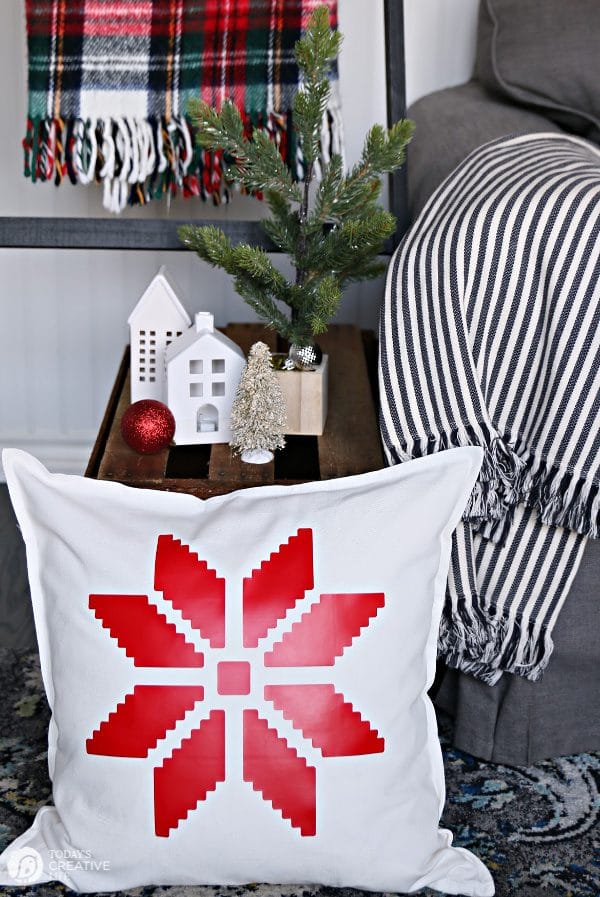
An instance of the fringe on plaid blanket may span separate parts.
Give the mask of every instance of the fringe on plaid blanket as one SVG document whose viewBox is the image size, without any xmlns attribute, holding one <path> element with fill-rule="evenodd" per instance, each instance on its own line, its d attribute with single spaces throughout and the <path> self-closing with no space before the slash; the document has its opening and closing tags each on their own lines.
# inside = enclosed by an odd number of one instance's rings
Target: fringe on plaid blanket
<svg viewBox="0 0 600 897">
<path fill-rule="evenodd" d="M 600 148 L 567 135 L 544 134 L 501 139 L 476 150 L 450 175 L 433 196 L 405 238 L 390 267 L 381 324 L 380 382 L 382 402 L 381 425 L 388 458 L 392 464 L 459 445 L 480 445 L 486 453 L 480 477 L 456 536 L 439 648 L 448 663 L 494 684 L 506 670 L 534 680 L 540 678 L 552 652 L 552 631 L 582 556 L 586 538 L 600 537 Z"/>
<path fill-rule="evenodd" d="M 193 126 L 185 113 L 190 99 L 199 96 L 218 108 L 224 99 L 232 99 L 241 111 L 248 136 L 257 126 L 268 130 L 297 179 L 304 179 L 304 163 L 293 125 L 291 106 L 300 82 L 292 51 L 320 0 L 133 0 L 125 3 L 102 0 L 26 0 L 29 71 L 29 111 L 24 146 L 24 174 L 34 181 L 104 184 L 103 205 L 114 212 L 167 195 L 200 196 L 217 204 L 230 198 L 222 152 L 206 152 L 196 146 Z M 333 68 L 331 101 L 324 116 L 321 138 L 321 160 L 327 163 L 332 153 L 343 153 L 342 127 L 336 67 Z M 325 0 L 330 7 L 332 27 L 337 27 L 337 0 Z"/>
</svg>

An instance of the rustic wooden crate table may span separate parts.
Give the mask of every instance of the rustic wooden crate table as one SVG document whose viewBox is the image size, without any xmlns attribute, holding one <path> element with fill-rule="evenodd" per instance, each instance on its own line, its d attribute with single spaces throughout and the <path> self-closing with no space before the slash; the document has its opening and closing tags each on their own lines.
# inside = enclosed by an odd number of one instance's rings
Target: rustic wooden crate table
<svg viewBox="0 0 600 897">
<path fill-rule="evenodd" d="M 352 325 L 334 325 L 319 340 L 324 352 L 330 355 L 329 386 L 329 412 L 323 436 L 288 436 L 286 448 L 276 453 L 274 461 L 264 465 L 245 464 L 224 444 L 184 446 L 172 446 L 154 455 L 139 455 L 126 445 L 120 433 L 121 418 L 130 401 L 129 350 L 125 352 L 85 476 L 141 487 L 184 492 L 204 498 L 246 487 L 268 484 L 287 484 L 352 475 L 382 468 L 384 464 L 363 336 L 358 328 Z M 277 335 L 258 324 L 231 324 L 223 331 L 247 353 L 253 342 L 261 339 L 277 350 Z"/>
</svg>

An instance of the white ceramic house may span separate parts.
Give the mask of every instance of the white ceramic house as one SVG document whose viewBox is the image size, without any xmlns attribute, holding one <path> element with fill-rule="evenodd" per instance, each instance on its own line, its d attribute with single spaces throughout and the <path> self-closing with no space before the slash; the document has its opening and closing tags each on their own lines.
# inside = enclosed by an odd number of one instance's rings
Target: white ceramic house
<svg viewBox="0 0 600 897">
<path fill-rule="evenodd" d="M 131 401 L 135 402 L 141 399 L 155 399 L 166 403 L 167 397 L 165 358 L 165 349 L 191 326 L 191 319 L 179 299 L 174 284 L 164 265 L 152 280 L 129 317 L 131 356 Z"/>
<path fill-rule="evenodd" d="M 240 348 L 230 339 L 215 329 L 213 314 L 201 312 L 195 316 L 195 324 L 169 346 L 166 352 L 167 382 L 167 403 L 175 418 L 176 426 L 174 440 L 175 444 L 218 443 L 228 443 L 231 437 L 230 422 L 231 411 L 240 379 L 246 363 L 246 359 Z"/>
</svg>

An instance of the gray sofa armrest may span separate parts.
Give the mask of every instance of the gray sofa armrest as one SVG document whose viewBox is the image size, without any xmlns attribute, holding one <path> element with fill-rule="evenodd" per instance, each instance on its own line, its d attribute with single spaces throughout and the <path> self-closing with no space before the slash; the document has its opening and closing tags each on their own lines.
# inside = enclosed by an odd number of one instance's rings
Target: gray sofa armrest
<svg viewBox="0 0 600 897">
<path fill-rule="evenodd" d="M 461 161 L 478 146 L 505 135 L 533 132 L 560 132 L 561 128 L 540 114 L 501 100 L 491 94 L 477 82 L 473 80 L 465 84 L 435 92 L 417 101 L 408 111 L 408 115 L 416 124 L 415 136 L 409 147 L 407 160 L 409 193 L 409 208 L 411 220 L 415 219 L 432 193 Z"/>
</svg>

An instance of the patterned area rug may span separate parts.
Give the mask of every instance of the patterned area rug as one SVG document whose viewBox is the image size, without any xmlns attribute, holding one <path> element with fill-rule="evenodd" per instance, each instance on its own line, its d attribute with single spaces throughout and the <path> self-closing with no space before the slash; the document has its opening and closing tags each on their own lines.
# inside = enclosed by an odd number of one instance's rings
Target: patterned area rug
<svg viewBox="0 0 600 897">
<path fill-rule="evenodd" d="M 449 747 L 449 721 L 442 717 L 440 725 L 446 767 L 447 801 L 442 822 L 455 832 L 455 843 L 473 850 L 487 864 L 495 878 L 497 897 L 600 897 L 600 754 L 583 754 L 546 762 L 530 768 L 512 768 L 481 762 Z M 28 827 L 36 810 L 48 800 L 50 791 L 45 750 L 48 715 L 36 654 L 19 655 L 0 649 L 0 683 L 3 711 L 0 727 L 0 851 L 19 833 Z M 309 886 L 285 887 L 250 885 L 244 888 L 184 888 L 144 887 L 121 893 L 135 897 L 359 897 L 362 892 Z M 63 885 L 40 885 L 10 890 L 11 897 L 52 897 L 70 892 Z"/>
</svg>

